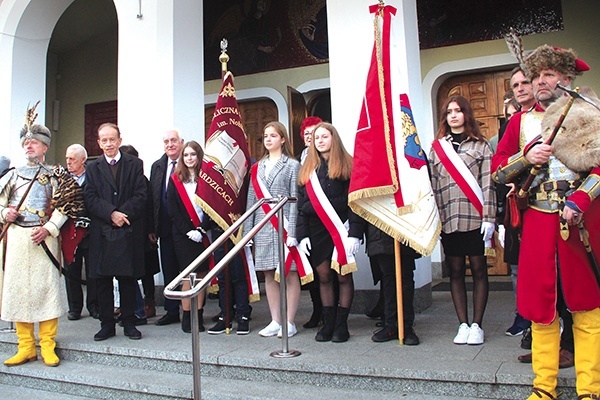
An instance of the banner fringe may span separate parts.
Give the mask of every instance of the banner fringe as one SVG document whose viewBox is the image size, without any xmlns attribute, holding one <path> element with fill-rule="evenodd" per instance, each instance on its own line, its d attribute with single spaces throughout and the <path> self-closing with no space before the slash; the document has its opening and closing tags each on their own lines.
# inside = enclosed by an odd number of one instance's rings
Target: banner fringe
<svg viewBox="0 0 600 400">
<path fill-rule="evenodd" d="M 430 256 L 437 244 L 441 231 L 441 224 L 438 223 L 431 241 L 427 246 L 423 246 L 409 237 L 405 237 L 401 235 L 395 230 L 378 218 L 363 208 L 359 204 L 353 203 L 349 204 L 354 213 L 358 215 L 390 236 L 399 241 L 399 242 L 412 248 L 416 251 L 424 256 Z"/>
</svg>

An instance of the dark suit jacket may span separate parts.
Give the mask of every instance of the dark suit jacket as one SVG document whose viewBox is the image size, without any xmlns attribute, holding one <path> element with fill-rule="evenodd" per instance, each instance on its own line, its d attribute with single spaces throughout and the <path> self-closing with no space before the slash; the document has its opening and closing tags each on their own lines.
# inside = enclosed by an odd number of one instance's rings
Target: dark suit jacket
<svg viewBox="0 0 600 400">
<path fill-rule="evenodd" d="M 143 172 L 143 164 L 140 159 L 129 154 L 121 153 L 119 176 L 119 183 L 115 182 L 106 159 L 103 155 L 90 164 L 86 172 L 86 185 L 84 191 L 85 202 L 91 222 L 90 229 L 90 276 L 123 276 L 139 278 L 144 275 L 144 246 L 146 236 L 144 218 L 146 212 L 147 190 L 147 184 Z M 118 228 L 113 226 L 110 216 L 116 210 L 125 213 L 131 224 Z"/>
<path fill-rule="evenodd" d="M 167 169 L 167 164 L 169 160 L 166 154 L 163 154 L 163 156 L 151 165 L 150 183 L 152 188 L 151 196 L 152 200 L 152 223 L 151 227 L 159 237 L 170 236 L 172 227 L 170 223 L 164 224 L 168 218 L 168 213 L 166 209 L 161 209 L 161 205 L 162 197 L 166 188 L 166 184 L 165 177 Z M 163 214 L 161 219 L 161 212 Z"/>
</svg>

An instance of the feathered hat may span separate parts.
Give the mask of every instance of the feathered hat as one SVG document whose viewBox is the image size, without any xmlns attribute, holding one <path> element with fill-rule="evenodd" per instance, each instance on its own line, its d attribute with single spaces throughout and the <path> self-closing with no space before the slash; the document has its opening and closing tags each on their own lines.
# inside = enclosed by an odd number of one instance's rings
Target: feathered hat
<svg viewBox="0 0 600 400">
<path fill-rule="evenodd" d="M 580 99 L 575 100 L 562 124 L 562 129 L 555 138 L 552 145 L 554 156 L 571 169 L 578 172 L 584 172 L 600 165 L 600 119 L 600 111 L 595 107 Z M 549 136 L 569 100 L 569 96 L 562 96 L 550 105 L 544 114 L 542 122 L 542 136 L 545 138 Z M 579 93 L 600 108 L 600 100 L 594 92 L 588 87 L 582 87 Z"/>
<path fill-rule="evenodd" d="M 584 61 L 578 58 L 574 50 L 555 47 L 545 44 L 540 46 L 525 58 L 524 61 L 527 67 L 530 77 L 538 76 L 540 71 L 548 69 L 552 69 L 573 80 L 577 76 L 590 69 L 589 65 Z"/>
<path fill-rule="evenodd" d="M 23 146 L 24 142 L 29 139 L 35 139 L 45 144 L 49 147 L 51 143 L 51 132 L 48 128 L 44 126 L 39 124 L 35 124 L 35 121 L 38 116 L 36 109 L 40 102 L 39 100 L 33 107 L 28 107 L 25 117 L 25 124 L 21 130 L 20 135 L 21 146 Z"/>
</svg>

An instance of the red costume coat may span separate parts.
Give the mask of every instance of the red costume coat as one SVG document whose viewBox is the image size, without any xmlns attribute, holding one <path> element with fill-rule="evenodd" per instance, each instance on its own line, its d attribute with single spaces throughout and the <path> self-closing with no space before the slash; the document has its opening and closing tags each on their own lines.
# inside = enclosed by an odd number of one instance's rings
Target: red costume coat
<svg viewBox="0 0 600 400">
<path fill-rule="evenodd" d="M 578 226 L 571 226 L 568 240 L 564 242 L 559 233 L 559 212 L 548 213 L 529 208 L 523 213 L 523 224 L 519 263 L 517 294 L 517 307 L 522 316 L 537 323 L 550 324 L 556 317 L 557 285 L 561 285 L 565 301 L 569 310 L 573 312 L 590 310 L 600 307 L 600 287 L 595 278 L 586 251 L 580 239 Z M 509 159 L 527 149 L 525 137 L 531 138 L 531 133 L 527 134 L 521 130 L 526 111 L 512 117 L 492 159 L 492 173 L 507 166 Z M 586 227 L 590 234 L 590 240 L 597 260 L 600 260 L 600 200 L 591 198 L 581 187 L 566 199 L 574 202 L 583 214 Z M 595 168 L 589 173 L 600 175 L 600 168 Z M 528 174 L 529 168 L 525 168 L 520 176 Z M 536 107 L 532 112 L 542 112 L 542 108 Z M 505 183 L 502 178 L 499 183 Z"/>
</svg>

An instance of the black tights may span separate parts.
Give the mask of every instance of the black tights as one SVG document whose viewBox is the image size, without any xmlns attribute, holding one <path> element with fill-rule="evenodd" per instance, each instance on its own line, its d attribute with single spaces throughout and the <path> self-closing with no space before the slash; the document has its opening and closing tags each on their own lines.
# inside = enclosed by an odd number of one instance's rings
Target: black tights
<svg viewBox="0 0 600 400">
<path fill-rule="evenodd" d="M 460 323 L 468 323 L 468 314 L 467 297 L 465 279 L 465 274 L 466 266 L 465 257 L 459 256 L 446 256 L 446 262 L 449 269 L 451 289 L 451 293 L 456 313 Z M 488 298 L 489 287 L 486 260 L 484 255 L 479 255 L 475 256 L 468 256 L 469 258 L 473 281 L 473 322 L 481 326 Z"/>
<path fill-rule="evenodd" d="M 334 278 L 335 271 L 331 269 L 331 265 L 329 261 L 325 261 L 317 266 L 316 270 L 319 276 L 320 286 L 319 284 L 321 299 L 323 307 L 335 307 L 335 301 Z M 345 308 L 350 308 L 352 303 L 354 292 L 354 287 L 352 273 L 344 275 L 338 274 L 337 276 L 339 284 L 339 306 Z"/>
</svg>

